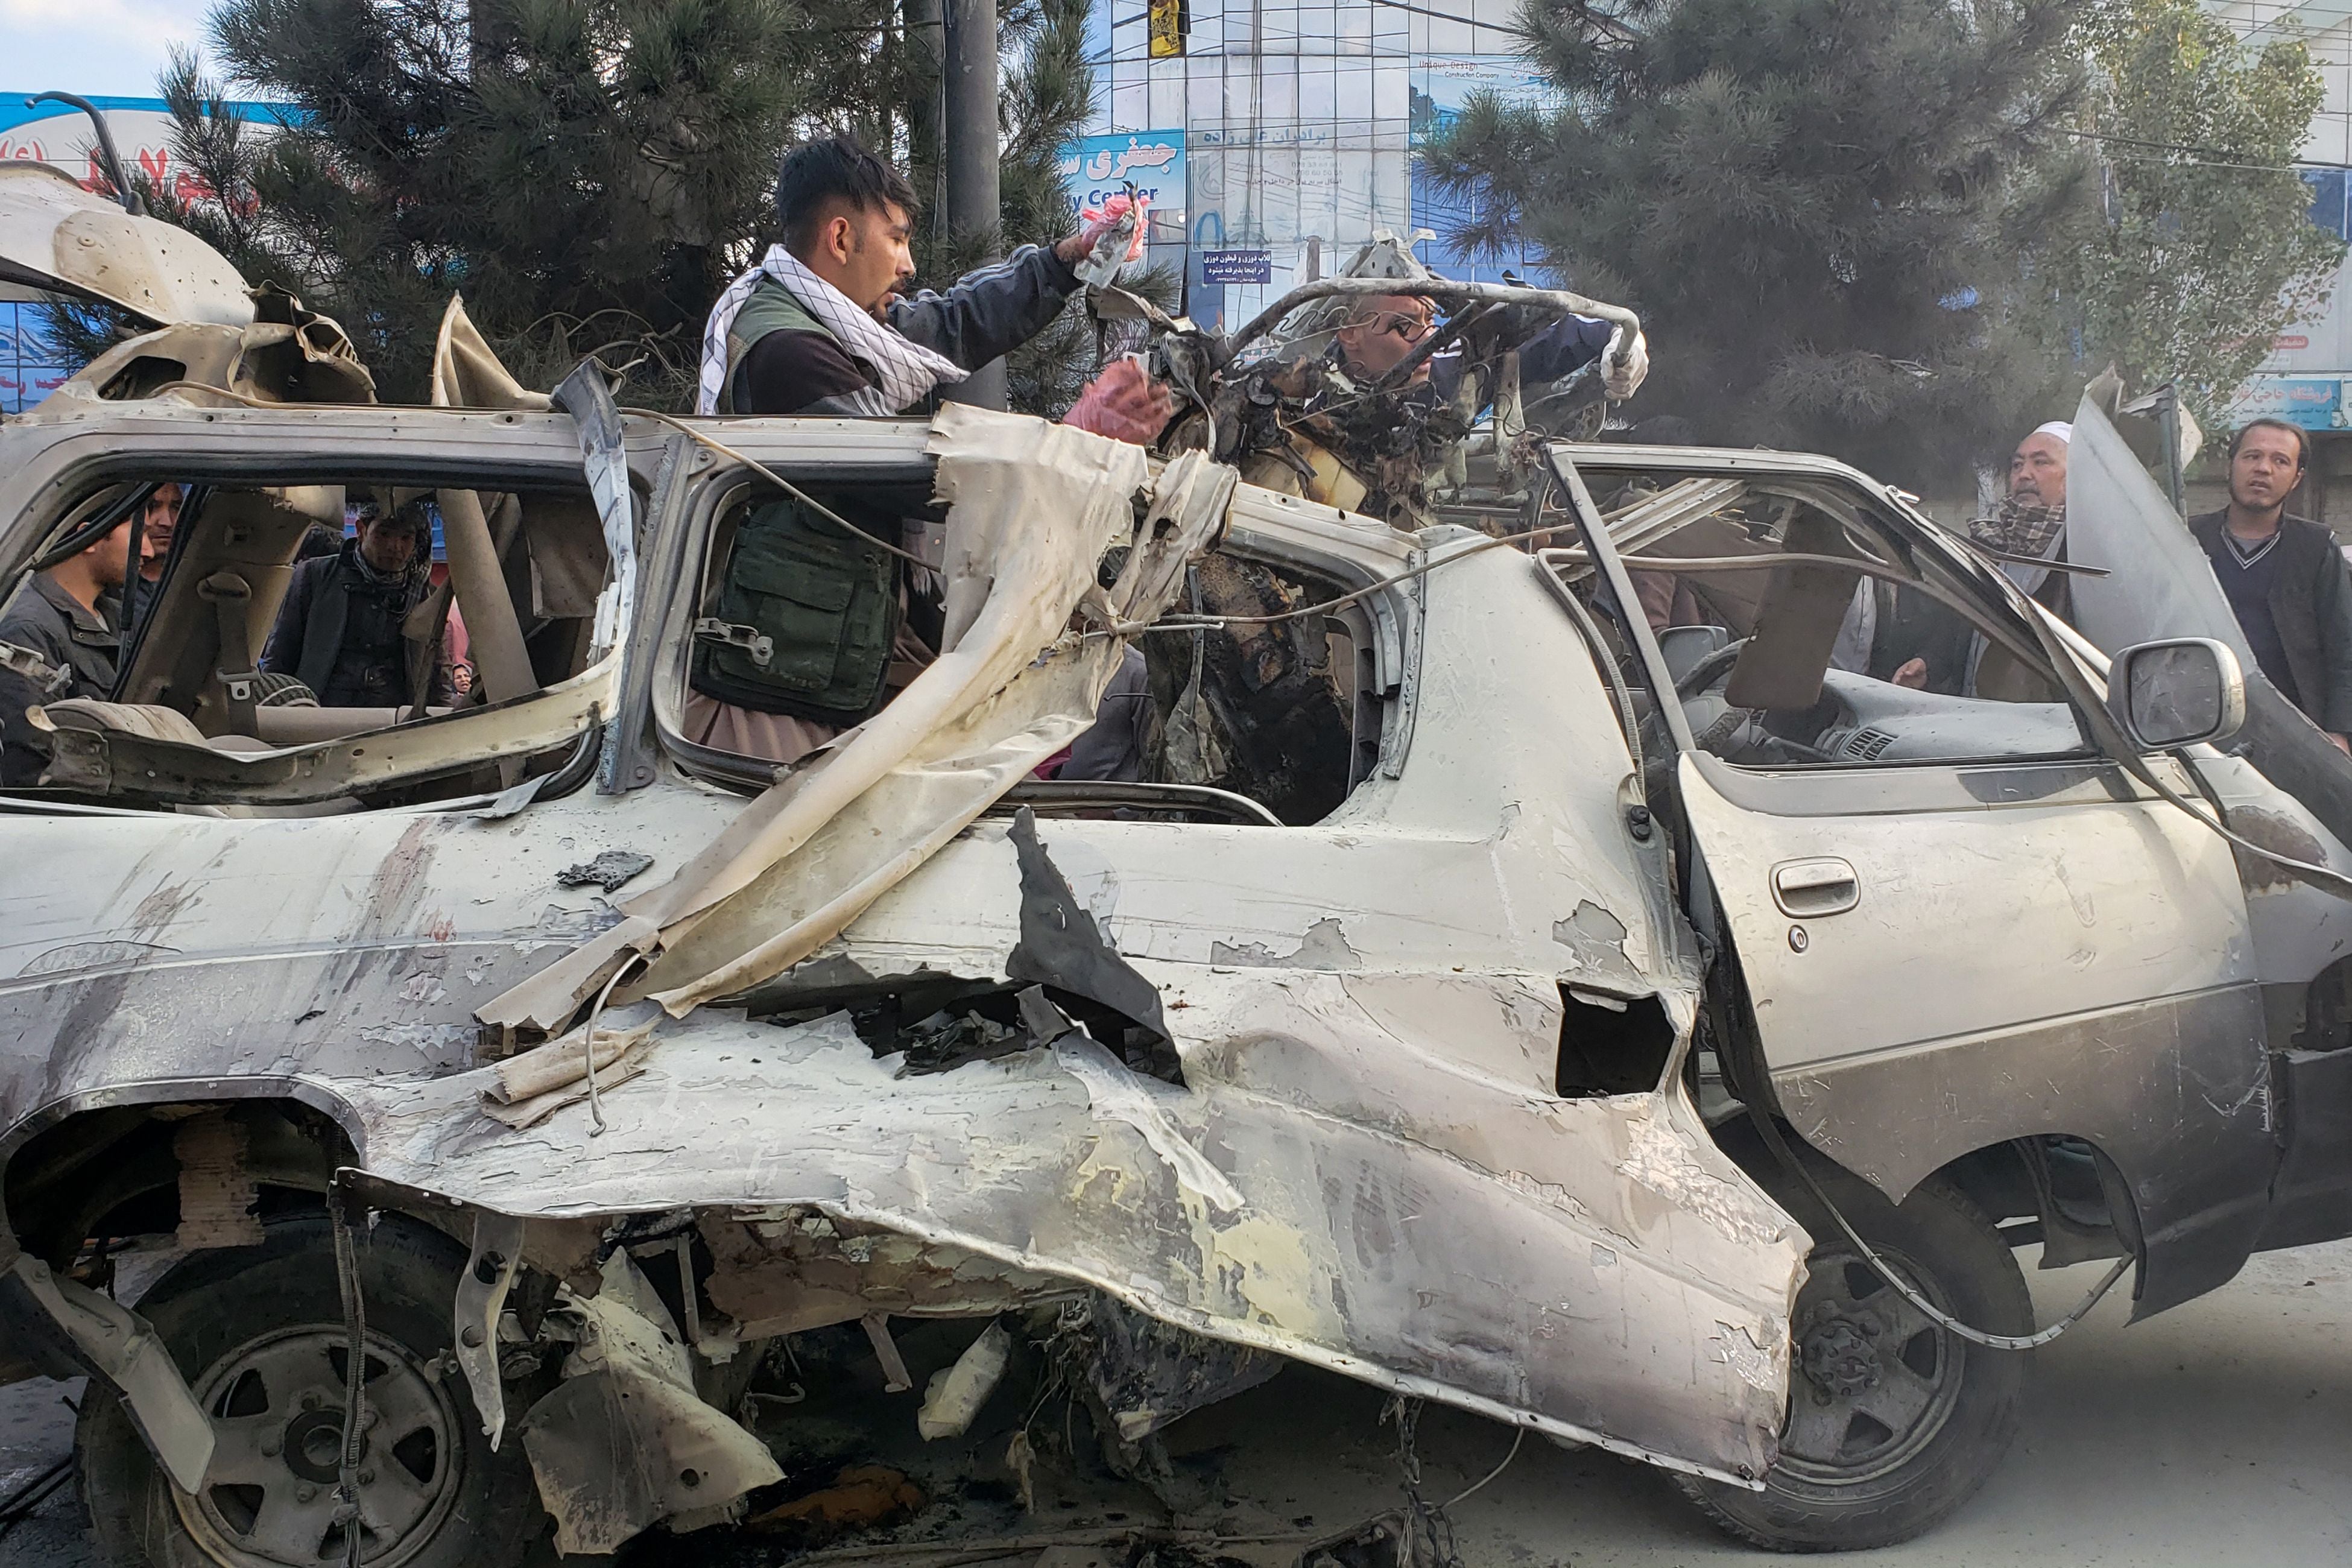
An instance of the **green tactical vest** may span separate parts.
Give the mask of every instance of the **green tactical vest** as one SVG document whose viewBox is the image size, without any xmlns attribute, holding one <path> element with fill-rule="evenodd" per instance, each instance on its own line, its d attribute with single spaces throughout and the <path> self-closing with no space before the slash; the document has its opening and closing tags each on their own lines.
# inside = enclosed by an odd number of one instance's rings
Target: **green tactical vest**
<svg viewBox="0 0 2352 1568">
<path fill-rule="evenodd" d="M 694 689 L 722 702 L 845 727 L 860 722 L 880 708 L 900 610 L 895 557 L 787 499 L 758 506 L 736 531 L 714 615 L 698 621 L 691 672 Z M 719 400 L 719 412 L 730 412 L 734 374 L 754 342 L 775 330 L 827 331 L 782 287 L 764 281 L 746 302 L 729 333 L 729 372 Z"/>
</svg>

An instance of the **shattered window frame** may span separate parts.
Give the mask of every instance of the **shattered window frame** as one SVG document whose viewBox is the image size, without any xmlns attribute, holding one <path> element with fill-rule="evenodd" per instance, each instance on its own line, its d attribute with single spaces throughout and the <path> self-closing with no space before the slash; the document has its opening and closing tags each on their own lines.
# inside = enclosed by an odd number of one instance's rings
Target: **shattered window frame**
<svg viewBox="0 0 2352 1568">
<path fill-rule="evenodd" d="M 2000 587 L 1982 593 L 1948 561 L 1931 536 L 1911 534 L 1898 508 L 1831 459 L 1789 465 L 1738 453 L 1707 455 L 1624 447 L 1605 452 L 1564 444 L 1556 454 L 1596 489 L 1622 479 L 1650 479 L 1669 484 L 1712 479 L 1739 484 L 1741 491 L 1643 539 L 1629 556 L 1619 536 L 1625 525 L 1622 511 L 1608 515 L 1612 542 L 1629 573 L 1663 569 L 1647 552 L 1667 538 L 1757 499 L 1789 502 L 1830 522 L 1881 572 L 1856 573 L 1863 581 L 1884 581 L 1915 590 L 1958 616 L 1981 645 L 1995 647 L 2050 687 L 2053 695 L 2040 706 L 2063 708 L 2074 727 L 2072 744 L 2044 749 L 1889 756 L 1879 751 L 1844 749 L 1872 729 L 1868 718 L 1856 719 L 1853 735 L 1819 759 L 1790 755 L 1764 760 L 1727 757 L 1694 735 L 1680 735 L 1677 749 L 1692 750 L 1716 763 L 1748 773 L 1825 773 L 1901 769 L 1980 768 L 2106 762 L 2093 730 L 2019 605 L 2026 601 L 1989 566 L 1969 561 Z M 1671 708 L 1678 727 L 1687 727 L 1688 699 L 1668 686 L 1662 693 L 1650 662 L 1612 608 L 1608 595 L 1597 594 L 1579 605 L 1623 647 L 1622 679 L 1647 696 L 1662 723 Z M 1579 577 L 1591 571 L 1581 542 L 1573 548 L 1539 550 L 1540 569 L 1571 597 L 1580 595 Z M 1666 672 L 1659 633 L 1643 620 L 1647 640 Z M 1592 652 L 1605 679 L 1611 679 L 1600 647 Z M 1819 701 L 1834 700 L 1825 687 Z"/>
<path fill-rule="evenodd" d="M 646 702 L 658 746 L 687 773 L 715 785 L 754 794 L 793 768 L 688 738 L 685 719 L 694 642 L 688 629 L 704 612 L 703 596 L 721 568 L 719 534 L 731 514 L 773 489 L 740 463 L 692 474 L 671 537 L 656 540 L 646 581 L 672 584 L 648 628 L 652 649 Z M 1383 585 L 1364 599 L 1334 607 L 1323 619 L 1343 628 L 1351 658 L 1349 755 L 1335 812 L 1373 779 L 1397 777 L 1403 766 L 1420 658 L 1420 610 L 1415 581 Z M 1244 483 L 1236 491 L 1229 536 L 1211 553 L 1259 565 L 1312 591 L 1328 587 L 1333 598 L 1370 586 L 1399 571 L 1416 552 L 1385 525 Z M 822 495 L 862 483 L 906 490 L 931 486 L 933 464 L 922 455 L 923 425 L 908 426 L 893 448 L 839 452 L 796 445 L 788 458 L 770 451 L 754 436 L 762 424 L 788 436 L 811 421 L 734 420 L 730 440 L 792 482 Z M 1186 809 L 1166 796 L 1171 785 L 1108 781 L 1087 785 L 1089 795 L 1130 797 L 1135 807 Z M 1364 542 L 1398 559 L 1376 564 L 1337 552 L 1320 530 L 1335 520 L 1354 522 Z M 1052 816 L 1057 807 L 1032 780 L 989 810 L 999 816 L 1024 806 Z M 1239 801 L 1262 816 L 1233 811 L 1219 819 L 1274 826 L 1307 826 L 1278 818 L 1243 791 Z M 1194 807 L 1217 816 L 1216 803 L 1203 799 Z"/>
<path fill-rule="evenodd" d="M 0 506 L 7 514 L 0 544 L 10 596 L 32 579 L 32 562 L 105 490 L 166 479 L 236 494 L 316 486 L 575 498 L 595 515 L 570 421 L 562 416 L 453 410 L 307 407 L 285 412 L 126 406 L 130 416 L 160 415 L 152 429 L 114 426 L 40 445 L 0 486 Z M 144 816 L 212 807 L 297 813 L 338 801 L 361 813 L 453 810 L 496 797 L 496 788 L 436 788 L 437 784 L 491 764 L 554 761 L 534 776 L 551 776 L 593 738 L 614 710 L 629 648 L 625 638 L 578 669 L 522 695 L 318 740 L 271 746 L 262 752 L 217 752 L 216 780 L 163 781 L 135 788 L 71 784 L 9 789 L 4 797 L 18 808 L 123 811 Z M 111 702 L 121 702 L 158 610 L 194 588 L 184 583 L 184 552 L 176 546 L 149 616 L 128 639 Z M 647 517 L 656 496 L 643 461 L 631 464 L 629 485 L 636 515 Z M 383 737 L 428 737 L 421 756 L 386 756 Z M 153 745 L 140 737 L 101 732 L 102 747 Z M 277 778 L 247 773 L 256 758 L 278 763 Z M 557 720 L 540 734 L 530 721 L 552 714 Z M 520 525 L 509 552 L 529 548 Z M 458 749 L 443 743 L 453 731 L 467 741 Z M 163 704 L 188 719 L 184 702 Z M 529 627 L 529 598 L 517 617 Z"/>
</svg>

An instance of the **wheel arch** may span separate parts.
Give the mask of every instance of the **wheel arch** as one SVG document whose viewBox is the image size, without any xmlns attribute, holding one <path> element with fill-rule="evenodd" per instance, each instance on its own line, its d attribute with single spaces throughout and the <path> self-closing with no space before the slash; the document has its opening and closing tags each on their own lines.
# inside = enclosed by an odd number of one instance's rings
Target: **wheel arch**
<svg viewBox="0 0 2352 1568">
<path fill-rule="evenodd" d="M 107 1223 L 136 1218 L 126 1211 L 179 1185 L 183 1173 L 180 1137 L 186 1124 L 215 1116 L 235 1129 L 226 1163 L 210 1173 L 267 1189 L 324 1194 L 335 1169 L 356 1162 L 361 1148 L 358 1119 L 339 1097 L 298 1079 L 171 1079 L 113 1086 L 67 1096 L 47 1102 L 0 1136 L 0 1264 L 26 1253 L 59 1268 L 70 1263 L 83 1240 Z"/>
</svg>

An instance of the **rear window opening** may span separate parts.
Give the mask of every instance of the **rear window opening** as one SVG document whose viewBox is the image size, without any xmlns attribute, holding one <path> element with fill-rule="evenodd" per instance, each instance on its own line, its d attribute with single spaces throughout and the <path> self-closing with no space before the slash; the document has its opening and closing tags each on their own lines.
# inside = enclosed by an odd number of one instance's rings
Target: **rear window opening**
<svg viewBox="0 0 2352 1568">
<path fill-rule="evenodd" d="M 136 520 L 125 583 L 99 604 L 121 640 L 110 697 L 47 704 L 52 757 L 42 784 L 11 793 L 120 805 L 252 806 L 314 812 L 422 804 L 476 795 L 565 767 L 593 737 L 581 683 L 614 662 L 593 647 L 597 601 L 612 575 L 601 522 L 586 486 L 541 482 L 505 489 L 459 490 L 381 472 L 324 483 L 191 482 L 160 472 L 121 478 L 82 498 L 50 534 L 52 548 L 130 502 Z M 362 526 L 409 542 L 362 550 Z M 496 574 L 471 582 L 473 561 L 489 562 Z"/>
<path fill-rule="evenodd" d="M 1138 636 L 1097 710 L 1097 728 L 1008 794 L 997 811 L 1269 826 L 1310 824 L 1330 815 L 1378 763 L 1384 707 L 1376 682 L 1370 623 L 1358 605 L 1330 615 L 1197 633 L 1153 632 Z M 916 566 L 826 524 L 779 523 L 774 490 L 749 484 L 720 501 L 695 575 L 694 646 L 674 688 L 677 733 L 690 759 L 748 786 L 760 786 L 845 729 L 879 712 L 938 656 L 942 589 L 937 570 Z M 1171 614 L 1273 616 L 1341 596 L 1343 586 L 1286 567 L 1218 552 L 1193 565 Z M 945 517 L 926 482 L 824 483 L 811 479 L 806 493 L 866 533 L 934 564 L 944 559 Z M 1125 551 L 1108 552 L 1099 574 L 1106 585 L 1117 575 Z"/>
</svg>

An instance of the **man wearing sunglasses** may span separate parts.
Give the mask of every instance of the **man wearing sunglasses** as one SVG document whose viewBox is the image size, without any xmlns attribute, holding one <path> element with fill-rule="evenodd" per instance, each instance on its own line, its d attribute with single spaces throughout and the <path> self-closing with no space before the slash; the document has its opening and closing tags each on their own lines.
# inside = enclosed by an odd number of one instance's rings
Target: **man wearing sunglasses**
<svg viewBox="0 0 2352 1568">
<path fill-rule="evenodd" d="M 1645 377 L 1648 363 L 1645 337 L 1637 331 L 1624 364 L 1614 363 L 1620 343 L 1619 330 L 1601 320 L 1570 315 L 1519 345 L 1521 386 L 1531 388 L 1556 380 L 1601 357 L 1603 381 L 1609 397 L 1621 401 L 1631 396 Z M 1436 328 L 1433 303 L 1422 295 L 1370 295 L 1360 300 L 1334 333 L 1335 348 L 1342 366 L 1360 380 L 1376 380 L 1401 363 Z M 1453 397 L 1462 368 L 1458 354 L 1439 353 L 1425 359 L 1410 378 L 1412 384 L 1430 383 L 1442 399 Z"/>
</svg>

